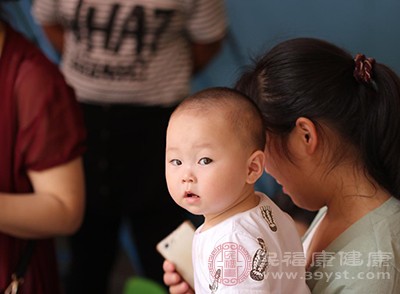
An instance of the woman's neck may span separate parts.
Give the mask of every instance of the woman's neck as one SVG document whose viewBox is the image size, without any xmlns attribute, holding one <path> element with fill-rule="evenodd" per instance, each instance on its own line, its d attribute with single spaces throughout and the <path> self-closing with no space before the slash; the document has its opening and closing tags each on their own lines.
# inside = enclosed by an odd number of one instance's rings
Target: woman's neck
<svg viewBox="0 0 400 294">
<path fill-rule="evenodd" d="M 336 223 L 337 222 L 342 222 L 346 227 L 346 223 L 349 226 L 356 222 L 367 214 L 380 206 L 391 197 L 386 192 L 378 191 L 374 196 L 344 195 L 340 202 L 338 201 L 333 203 L 327 204 L 328 208 L 326 216 L 326 219 Z"/>
<path fill-rule="evenodd" d="M 326 213 L 316 230 L 306 254 L 307 258 L 307 268 L 310 266 L 313 254 L 324 250 L 345 231 L 364 216 L 375 209 L 380 206 L 392 196 L 366 177 L 356 177 L 348 176 L 342 183 L 340 190 L 332 193 L 326 204 L 328 208 Z"/>
<path fill-rule="evenodd" d="M 325 201 L 328 208 L 326 217 L 332 221 L 337 220 L 341 220 L 350 224 L 353 223 L 364 216 L 364 215 L 378 207 L 392 196 L 387 191 L 383 189 L 374 181 L 370 177 L 366 176 L 363 170 L 356 170 L 352 168 L 345 172 L 341 171 L 340 177 L 333 177 L 333 181 L 336 181 L 336 190 L 332 189 L 330 190 L 335 192 Z"/>
</svg>

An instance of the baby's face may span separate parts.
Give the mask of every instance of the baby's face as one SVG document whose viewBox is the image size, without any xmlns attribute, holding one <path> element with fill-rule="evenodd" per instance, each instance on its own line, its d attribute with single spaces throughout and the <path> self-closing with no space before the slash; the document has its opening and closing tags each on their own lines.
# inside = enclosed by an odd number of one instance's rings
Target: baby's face
<svg viewBox="0 0 400 294">
<path fill-rule="evenodd" d="M 170 194 L 176 203 L 194 214 L 201 214 L 207 216 L 218 215 L 236 204 L 244 197 L 248 171 L 248 160 L 252 152 L 240 139 L 240 135 L 232 127 L 227 119 L 216 111 L 203 114 L 190 110 L 186 110 L 173 115 L 168 126 L 166 146 L 166 178 Z"/>
</svg>

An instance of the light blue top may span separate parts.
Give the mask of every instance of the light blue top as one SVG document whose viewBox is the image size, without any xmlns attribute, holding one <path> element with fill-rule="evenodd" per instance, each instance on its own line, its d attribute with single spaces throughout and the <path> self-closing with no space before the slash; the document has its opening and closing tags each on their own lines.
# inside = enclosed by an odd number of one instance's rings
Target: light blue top
<svg viewBox="0 0 400 294">
<path fill-rule="evenodd" d="M 400 201 L 393 197 L 366 215 L 351 226 L 330 244 L 322 254 L 314 257 L 312 266 L 306 275 L 307 283 L 313 293 L 400 293 Z M 318 223 L 319 219 L 327 212 L 325 207 L 318 214 L 302 239 L 306 239 L 309 233 Z"/>
</svg>

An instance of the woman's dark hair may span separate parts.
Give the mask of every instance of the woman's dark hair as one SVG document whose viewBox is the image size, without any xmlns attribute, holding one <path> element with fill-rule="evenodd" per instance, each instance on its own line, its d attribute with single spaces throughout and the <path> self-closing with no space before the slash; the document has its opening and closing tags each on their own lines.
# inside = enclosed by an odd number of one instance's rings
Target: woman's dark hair
<svg viewBox="0 0 400 294">
<path fill-rule="evenodd" d="M 372 66 L 370 83 L 359 82 L 354 76 L 355 64 L 352 55 L 337 46 L 322 40 L 310 38 L 297 38 L 280 43 L 255 62 L 254 66 L 246 71 L 236 83 L 236 89 L 253 98 L 262 112 L 267 132 L 279 138 L 285 153 L 289 156 L 286 140 L 299 117 L 306 117 L 316 124 L 318 131 L 322 131 L 321 124 L 325 125 L 337 132 L 344 143 L 350 143 L 359 155 L 364 165 L 365 171 L 380 185 L 399 199 L 400 187 L 400 79 L 388 66 L 375 62 Z M 346 147 L 342 145 L 342 150 L 336 151 L 344 154 Z"/>
</svg>

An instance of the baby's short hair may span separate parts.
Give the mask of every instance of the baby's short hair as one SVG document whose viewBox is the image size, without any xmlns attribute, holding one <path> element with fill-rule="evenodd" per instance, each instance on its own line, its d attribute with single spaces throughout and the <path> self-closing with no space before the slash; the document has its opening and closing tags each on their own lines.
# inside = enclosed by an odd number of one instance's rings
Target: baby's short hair
<svg viewBox="0 0 400 294">
<path fill-rule="evenodd" d="M 212 87 L 200 91 L 188 97 L 179 104 L 174 113 L 189 110 L 197 110 L 202 113 L 206 114 L 210 111 L 220 111 L 222 115 L 226 115 L 226 117 L 232 125 L 232 130 L 243 136 L 244 143 L 251 146 L 257 150 L 264 150 L 266 138 L 262 114 L 254 102 L 246 95 L 236 90 L 226 87 Z"/>
</svg>

